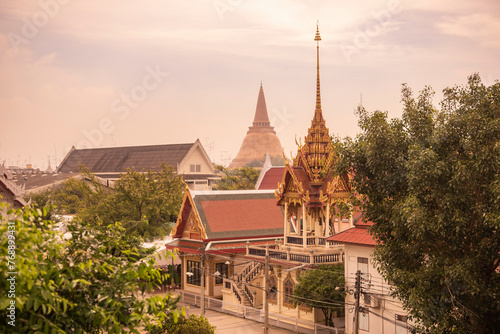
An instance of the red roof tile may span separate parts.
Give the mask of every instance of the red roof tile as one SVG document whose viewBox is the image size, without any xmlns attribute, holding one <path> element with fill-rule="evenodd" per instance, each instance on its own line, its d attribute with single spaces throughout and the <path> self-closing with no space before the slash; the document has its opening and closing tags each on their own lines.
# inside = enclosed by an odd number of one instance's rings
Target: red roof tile
<svg viewBox="0 0 500 334">
<path fill-rule="evenodd" d="M 227 232 L 251 230 L 283 229 L 283 216 L 280 207 L 276 206 L 276 200 L 273 198 L 268 198 L 264 199 L 221 200 L 217 201 L 200 201 L 208 224 L 211 232 Z"/>
<path fill-rule="evenodd" d="M 271 167 L 265 174 L 262 180 L 258 189 L 260 190 L 271 189 L 277 189 L 278 187 L 278 183 L 281 181 L 283 173 L 285 169 L 285 167 Z"/>
<path fill-rule="evenodd" d="M 367 227 L 366 229 L 366 224 L 362 225 L 359 224 L 355 227 L 347 230 L 326 239 L 329 241 L 348 244 L 354 244 L 361 245 L 374 246 L 377 244 L 373 238 L 369 233 Z"/>
</svg>

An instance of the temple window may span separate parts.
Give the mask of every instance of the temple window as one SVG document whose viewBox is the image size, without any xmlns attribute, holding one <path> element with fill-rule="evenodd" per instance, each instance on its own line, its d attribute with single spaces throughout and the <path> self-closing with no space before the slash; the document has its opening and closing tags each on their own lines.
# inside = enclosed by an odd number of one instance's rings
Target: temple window
<svg viewBox="0 0 500 334">
<path fill-rule="evenodd" d="M 228 270 L 229 266 L 227 264 L 223 263 L 216 263 L 215 266 L 216 272 L 217 272 L 221 275 L 216 275 L 215 282 L 215 284 L 222 284 L 223 282 L 223 278 L 227 278 L 228 276 Z"/>
<path fill-rule="evenodd" d="M 294 305 L 293 304 L 291 298 L 293 294 L 294 286 L 291 279 L 289 277 L 285 282 L 284 287 L 283 305 L 288 306 L 290 307 Z"/>
<path fill-rule="evenodd" d="M 190 284 L 194 285 L 201 286 L 201 279 L 203 272 L 202 274 L 201 262 L 197 261 L 187 260 L 187 272 L 192 274 L 187 274 L 187 283 Z"/>
</svg>

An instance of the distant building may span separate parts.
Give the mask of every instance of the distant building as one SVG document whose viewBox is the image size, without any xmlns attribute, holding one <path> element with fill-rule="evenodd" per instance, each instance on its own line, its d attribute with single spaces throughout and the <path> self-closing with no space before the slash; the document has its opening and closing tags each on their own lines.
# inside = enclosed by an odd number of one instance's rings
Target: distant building
<svg viewBox="0 0 500 334">
<path fill-rule="evenodd" d="M 230 169 L 243 167 L 247 164 L 256 160 L 261 160 L 267 152 L 273 157 L 282 155 L 283 149 L 279 139 L 270 123 L 267 111 L 263 88 L 261 83 L 254 120 L 245 137 L 237 155 L 232 161 L 229 166 Z"/>
<path fill-rule="evenodd" d="M 118 179 L 122 173 L 126 173 L 128 168 L 132 168 L 139 172 L 150 170 L 159 171 L 162 164 L 172 166 L 175 172 L 183 177 L 190 189 L 205 190 L 211 188 L 221 177 L 214 173 L 215 168 L 198 138 L 195 143 L 140 146 L 77 149 L 73 146 L 57 169 L 56 173 L 72 173 L 79 172 L 79 166 L 82 164 L 98 177 L 107 181 L 107 185 Z"/>
<path fill-rule="evenodd" d="M 2 164 L 0 167 L 0 201 L 8 204 L 12 208 L 19 208 L 23 207 L 28 203 L 23 199 L 24 193 L 24 187 L 17 185 L 13 179 L 13 172 L 9 170 Z"/>
</svg>

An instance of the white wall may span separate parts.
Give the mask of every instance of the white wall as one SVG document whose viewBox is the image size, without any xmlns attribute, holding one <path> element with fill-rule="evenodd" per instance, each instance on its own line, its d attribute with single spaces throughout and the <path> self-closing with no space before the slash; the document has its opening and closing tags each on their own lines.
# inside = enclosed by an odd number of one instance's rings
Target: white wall
<svg viewBox="0 0 500 334">
<path fill-rule="evenodd" d="M 400 301 L 389 296 L 391 287 L 381 276 L 375 268 L 372 256 L 374 248 L 373 246 L 365 246 L 345 245 L 345 266 L 346 284 L 348 288 L 354 290 L 356 273 L 358 268 L 363 269 L 363 263 L 358 263 L 358 258 L 368 258 L 367 273 L 362 278 L 362 290 L 371 296 L 372 301 L 370 304 L 365 304 L 363 293 L 360 298 L 360 306 L 365 307 L 370 311 L 366 317 L 369 319 L 363 318 L 368 325 L 367 330 L 362 330 L 360 326 L 359 333 L 383 334 L 390 333 L 396 334 L 409 333 L 404 329 L 405 323 L 398 323 L 398 331 L 396 331 L 396 315 L 406 316 L 407 312 L 403 309 Z M 354 333 L 354 308 L 355 300 L 353 294 L 348 294 L 346 298 L 346 317 L 345 321 L 346 329 L 346 333 Z M 373 301 L 377 299 L 379 300 L 378 307 Z"/>
</svg>

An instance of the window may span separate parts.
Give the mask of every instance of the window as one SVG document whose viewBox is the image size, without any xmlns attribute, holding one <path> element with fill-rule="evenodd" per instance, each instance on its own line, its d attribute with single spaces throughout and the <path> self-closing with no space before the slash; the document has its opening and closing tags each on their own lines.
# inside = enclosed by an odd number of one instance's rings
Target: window
<svg viewBox="0 0 500 334">
<path fill-rule="evenodd" d="M 363 308 L 359 314 L 359 329 L 361 330 L 368 331 L 369 329 L 369 315 L 368 310 L 364 309 Z"/>
<path fill-rule="evenodd" d="M 362 274 L 367 274 L 368 272 L 368 258 L 357 257 L 357 270 L 361 271 Z"/>
<path fill-rule="evenodd" d="M 187 283 L 189 284 L 201 286 L 201 278 L 203 273 L 201 267 L 201 262 L 195 261 L 187 260 L 187 272 L 189 272 L 193 274 L 191 275 L 187 275 Z"/>
<path fill-rule="evenodd" d="M 222 284 L 223 282 L 223 278 L 227 278 L 228 276 L 228 265 L 224 263 L 216 263 L 215 268 L 217 270 L 215 271 L 220 273 L 220 275 L 216 276 L 215 280 L 215 284 Z"/>
<path fill-rule="evenodd" d="M 399 334 L 407 334 L 407 316 L 400 315 L 396 314 L 395 316 L 396 332 L 394 333 Z"/>
<path fill-rule="evenodd" d="M 196 164 L 191 164 L 190 167 L 190 172 L 192 173 L 196 173 L 194 172 L 198 173 L 201 172 L 201 165 L 198 164 L 194 165 Z"/>
<path fill-rule="evenodd" d="M 287 279 L 284 285 L 284 292 L 283 303 L 291 305 L 292 304 L 291 299 L 292 294 L 293 296 L 293 291 L 294 287 L 292 282 L 291 279 Z"/>
</svg>

